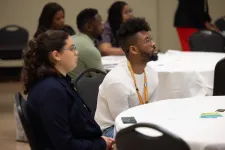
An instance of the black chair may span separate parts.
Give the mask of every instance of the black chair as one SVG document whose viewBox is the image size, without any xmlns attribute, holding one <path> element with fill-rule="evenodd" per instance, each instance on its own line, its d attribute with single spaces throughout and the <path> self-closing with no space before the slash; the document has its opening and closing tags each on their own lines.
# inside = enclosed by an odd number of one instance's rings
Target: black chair
<svg viewBox="0 0 225 150">
<path fill-rule="evenodd" d="M 214 31 L 206 30 L 201 30 L 196 32 L 190 36 L 189 41 L 190 47 L 192 51 L 196 51 L 213 52 L 225 52 L 225 42 L 224 38 L 221 34 Z"/>
<path fill-rule="evenodd" d="M 216 96 L 225 95 L 225 58 L 222 59 L 216 64 L 214 74 L 214 81 L 213 96 Z"/>
<path fill-rule="evenodd" d="M 152 124 L 143 123 L 139 123 L 131 126 L 120 131 L 118 133 L 116 136 L 116 145 L 118 150 L 190 150 L 189 146 L 180 138 L 160 127 L 156 125 Z M 142 134 L 135 129 L 144 128 L 153 129 L 161 133 L 163 134 L 161 136 L 153 137 Z"/>
<path fill-rule="evenodd" d="M 96 109 L 98 93 L 99 89 L 99 86 L 102 82 L 103 81 L 106 74 L 106 73 L 99 70 L 98 69 L 90 68 L 81 73 L 76 79 L 74 83 L 74 85 L 77 91 L 80 96 L 84 101 L 89 108 L 91 109 L 91 113 L 93 117 L 94 117 Z"/>
<path fill-rule="evenodd" d="M 27 49 L 28 39 L 29 39 L 29 35 L 27 30 L 19 26 L 15 25 L 9 25 L 0 29 L 0 59 L 21 59 L 22 57 L 23 51 Z"/>
<path fill-rule="evenodd" d="M 33 129 L 28 116 L 29 112 L 29 108 L 30 109 L 28 105 L 27 105 L 25 100 L 21 94 L 22 93 L 16 93 L 15 97 L 16 105 L 16 106 L 21 123 L 26 135 L 28 141 L 30 146 L 31 150 L 47 150 L 46 148 L 42 147 L 41 143 L 37 141 L 36 137 L 35 137 Z"/>
<path fill-rule="evenodd" d="M 225 16 L 224 16 L 220 18 L 215 21 L 215 25 L 222 31 L 225 31 Z"/>
</svg>

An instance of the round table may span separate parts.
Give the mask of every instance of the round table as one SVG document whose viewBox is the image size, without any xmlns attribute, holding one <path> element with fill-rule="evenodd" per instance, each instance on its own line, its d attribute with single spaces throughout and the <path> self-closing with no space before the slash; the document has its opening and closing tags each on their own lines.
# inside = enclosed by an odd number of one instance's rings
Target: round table
<svg viewBox="0 0 225 150">
<path fill-rule="evenodd" d="M 196 52 L 185 52 L 170 50 L 166 54 L 161 54 L 160 52 L 158 61 L 154 61 L 147 63 L 158 71 L 159 75 L 159 85 L 157 89 L 157 100 L 180 98 L 186 98 L 194 96 L 211 96 L 213 93 L 214 73 L 215 67 L 218 61 L 225 57 L 225 53 Z M 120 62 L 126 60 L 125 56 L 110 56 L 102 58 L 102 62 L 105 68 L 109 70 L 111 69 Z"/>
<path fill-rule="evenodd" d="M 182 99 L 164 100 L 151 103 L 131 108 L 125 111 L 118 115 L 115 121 L 115 132 L 117 132 L 124 128 L 129 126 L 132 124 L 123 124 L 121 117 L 135 117 L 138 123 L 152 123 L 160 126 L 164 128 L 178 136 L 184 140 L 190 146 L 191 150 L 225 150 L 225 112 L 221 113 L 224 117 L 216 118 L 200 118 L 201 113 L 214 112 L 218 109 L 225 109 L 225 96 L 216 97 L 210 96 L 206 97 L 198 96 L 196 97 Z M 149 134 L 146 131 L 145 134 Z"/>
</svg>

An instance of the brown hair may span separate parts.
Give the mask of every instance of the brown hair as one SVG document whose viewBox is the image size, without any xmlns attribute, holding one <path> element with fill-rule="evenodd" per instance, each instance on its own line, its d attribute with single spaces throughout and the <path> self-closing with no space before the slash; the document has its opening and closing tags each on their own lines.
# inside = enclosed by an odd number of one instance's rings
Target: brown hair
<svg viewBox="0 0 225 150">
<path fill-rule="evenodd" d="M 41 79 L 41 78 L 58 74 L 54 67 L 54 62 L 53 62 L 50 54 L 53 50 L 57 50 L 59 52 L 61 51 L 65 44 L 65 40 L 68 39 L 69 35 L 65 32 L 60 30 L 50 30 L 41 34 L 36 38 L 38 39 L 34 39 L 29 42 L 29 46 L 30 48 L 24 56 L 24 66 L 22 70 L 22 74 L 21 79 L 23 83 L 25 88 L 24 93 L 27 94 L 35 83 Z"/>
</svg>

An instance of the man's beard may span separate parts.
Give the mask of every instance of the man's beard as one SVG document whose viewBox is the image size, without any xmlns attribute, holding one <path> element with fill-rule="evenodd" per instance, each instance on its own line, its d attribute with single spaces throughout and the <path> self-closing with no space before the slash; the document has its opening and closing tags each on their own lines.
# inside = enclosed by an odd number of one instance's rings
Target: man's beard
<svg viewBox="0 0 225 150">
<path fill-rule="evenodd" d="M 148 53 L 144 52 L 141 52 L 141 55 L 147 62 L 152 61 L 157 61 L 158 60 L 158 56 L 156 52 L 155 54 L 153 51 Z"/>
</svg>

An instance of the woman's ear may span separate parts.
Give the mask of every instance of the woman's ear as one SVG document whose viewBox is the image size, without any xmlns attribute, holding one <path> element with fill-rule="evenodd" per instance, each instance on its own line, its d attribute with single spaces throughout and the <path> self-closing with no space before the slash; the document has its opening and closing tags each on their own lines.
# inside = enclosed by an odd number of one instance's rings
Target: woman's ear
<svg viewBox="0 0 225 150">
<path fill-rule="evenodd" d="M 52 50 L 51 56 L 52 54 L 52 58 L 56 61 L 60 61 L 61 60 L 60 53 L 58 51 L 54 50 L 53 52 Z"/>
</svg>

